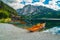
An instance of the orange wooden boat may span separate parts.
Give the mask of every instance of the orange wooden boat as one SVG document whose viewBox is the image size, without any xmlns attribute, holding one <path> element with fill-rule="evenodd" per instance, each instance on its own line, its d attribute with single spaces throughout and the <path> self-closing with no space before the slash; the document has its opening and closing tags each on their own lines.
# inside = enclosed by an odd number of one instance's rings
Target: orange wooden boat
<svg viewBox="0 0 60 40">
<path fill-rule="evenodd" d="M 27 29 L 28 31 L 33 32 L 40 30 L 44 28 L 45 28 L 45 23 L 39 23 L 35 25 L 34 25 L 30 28 Z"/>
</svg>

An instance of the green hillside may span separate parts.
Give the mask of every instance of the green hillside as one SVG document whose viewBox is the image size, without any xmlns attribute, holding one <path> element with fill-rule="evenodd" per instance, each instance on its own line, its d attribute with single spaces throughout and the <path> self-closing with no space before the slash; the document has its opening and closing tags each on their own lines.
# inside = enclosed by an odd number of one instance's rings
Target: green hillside
<svg viewBox="0 0 60 40">
<path fill-rule="evenodd" d="M 3 21 L 3 19 L 7 19 L 7 18 L 11 19 L 11 18 L 12 13 L 13 15 L 17 15 L 17 12 L 12 8 L 6 4 L 4 2 L 0 1 L 0 23 L 2 18 Z"/>
</svg>

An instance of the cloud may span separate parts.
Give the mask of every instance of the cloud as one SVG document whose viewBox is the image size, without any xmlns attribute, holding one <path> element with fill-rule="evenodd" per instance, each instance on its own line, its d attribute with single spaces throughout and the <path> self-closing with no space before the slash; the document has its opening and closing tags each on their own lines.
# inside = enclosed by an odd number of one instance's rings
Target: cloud
<svg viewBox="0 0 60 40">
<path fill-rule="evenodd" d="M 46 0 L 40 0 L 40 2 L 44 2 Z"/>
<path fill-rule="evenodd" d="M 2 0 L 2 1 L 10 6 L 15 9 L 23 8 L 24 5 L 19 3 L 23 1 L 21 0 Z"/>
<path fill-rule="evenodd" d="M 60 9 L 60 8 L 57 4 L 56 6 L 57 2 L 56 4 L 57 0 L 53 0 L 48 2 L 50 3 L 45 5 L 43 2 L 46 0 L 40 0 L 40 2 L 37 2 L 30 5 L 34 5 L 37 6 L 35 5 L 40 6 L 41 5 L 52 9 L 56 10 Z"/>
<path fill-rule="evenodd" d="M 18 2 L 18 0 L 2 0 L 3 2 L 8 3 Z"/>
<path fill-rule="evenodd" d="M 8 5 L 9 5 L 15 9 L 23 8 L 25 6 L 23 4 L 17 3 L 8 3 Z"/>
<path fill-rule="evenodd" d="M 55 5 L 58 3 L 55 3 L 59 0 L 53 0 L 51 1 L 50 1 L 48 5 L 51 7 L 49 8 L 56 9 L 54 10 L 60 9 L 60 7 L 57 6 L 59 5 Z"/>
<path fill-rule="evenodd" d="M 59 0 L 53 0 L 48 2 L 50 3 L 46 4 L 42 3 L 46 1 L 47 0 L 38 0 L 41 2 L 36 2 L 32 3 L 33 0 L 24 0 L 26 2 L 25 5 L 20 3 L 21 2 L 23 2 L 23 0 L 2 0 L 3 1 L 7 4 L 14 8 L 15 9 L 23 8 L 24 6 L 30 4 L 36 6 L 41 6 L 39 5 L 45 6 L 49 8 L 56 9 L 54 10 L 60 9 L 60 8 L 57 4 L 57 3 L 55 2 Z"/>
<path fill-rule="evenodd" d="M 32 0 L 25 0 L 25 2 L 30 3 L 32 3 Z"/>
<path fill-rule="evenodd" d="M 26 3 L 27 6 L 29 4 L 34 5 L 38 5 L 36 6 L 45 5 L 42 3 L 46 0 L 40 0 L 40 2 L 30 3 Z"/>
</svg>

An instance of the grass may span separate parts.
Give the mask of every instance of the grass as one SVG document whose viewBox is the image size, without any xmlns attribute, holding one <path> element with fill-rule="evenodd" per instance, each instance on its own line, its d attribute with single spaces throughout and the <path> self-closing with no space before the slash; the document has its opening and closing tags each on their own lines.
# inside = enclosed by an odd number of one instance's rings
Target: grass
<svg viewBox="0 0 60 40">
<path fill-rule="evenodd" d="M 11 21 L 11 18 L 2 18 L 1 20 L 0 18 L 0 23 L 7 23 Z"/>
</svg>

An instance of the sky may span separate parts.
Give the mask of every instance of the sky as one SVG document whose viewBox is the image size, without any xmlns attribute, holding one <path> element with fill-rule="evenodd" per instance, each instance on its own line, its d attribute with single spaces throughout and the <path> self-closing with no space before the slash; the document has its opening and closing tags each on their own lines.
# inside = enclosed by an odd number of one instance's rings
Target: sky
<svg viewBox="0 0 60 40">
<path fill-rule="evenodd" d="M 60 9 L 60 0 L 1 0 L 4 2 L 15 9 L 23 8 L 25 5 L 29 5 L 30 4 L 36 6 L 40 6 L 41 5 L 46 7 L 51 8 L 55 10 L 56 10 Z"/>
</svg>

